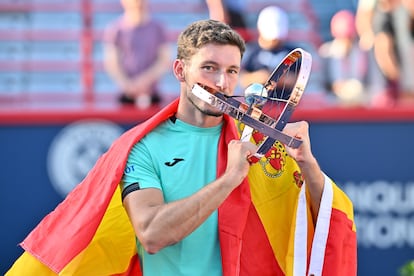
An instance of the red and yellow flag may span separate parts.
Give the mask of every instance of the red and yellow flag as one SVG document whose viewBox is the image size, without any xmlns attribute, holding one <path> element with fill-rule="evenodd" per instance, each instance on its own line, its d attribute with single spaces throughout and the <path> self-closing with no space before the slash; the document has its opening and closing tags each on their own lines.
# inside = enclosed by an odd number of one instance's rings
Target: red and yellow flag
<svg viewBox="0 0 414 276">
<path fill-rule="evenodd" d="M 219 234 L 223 266 L 223 275 L 302 275 L 295 272 L 308 270 L 316 271 L 316 275 L 356 275 L 356 237 L 352 206 L 348 198 L 327 177 L 324 194 L 330 195 L 323 202 L 316 227 L 311 220 L 304 187 L 297 186 L 297 165 L 287 156 L 286 166 L 270 165 L 265 158 L 251 168 L 248 178 L 236 189 L 228 197 L 219 208 Z M 150 119 L 124 133 L 99 160 L 82 182 L 49 214 L 38 225 L 20 245 L 26 250 L 5 275 L 142 275 L 136 251 L 135 235 L 121 201 L 119 185 L 130 149 L 147 133 L 177 112 L 178 99 Z M 233 139 L 238 139 L 238 131 L 231 118 L 226 115 L 219 146 L 218 175 L 222 174 L 226 167 L 227 144 Z M 306 225 L 300 225 L 303 220 Z"/>
</svg>

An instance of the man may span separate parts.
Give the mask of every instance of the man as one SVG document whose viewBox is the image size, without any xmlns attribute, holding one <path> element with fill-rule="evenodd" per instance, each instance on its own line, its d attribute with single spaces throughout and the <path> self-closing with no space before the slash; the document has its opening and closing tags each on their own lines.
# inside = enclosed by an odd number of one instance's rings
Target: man
<svg viewBox="0 0 414 276">
<path fill-rule="evenodd" d="M 68 250 L 73 250 L 65 241 L 78 247 L 79 242 L 84 244 L 69 257 L 57 258 L 49 252 L 60 248 L 42 236 L 42 231 L 49 231 L 48 235 L 55 235 L 56 230 L 55 219 L 50 219 L 32 232 L 22 245 L 28 251 L 22 256 L 33 261 L 33 255 L 57 273 L 79 271 L 85 271 L 85 267 L 94 262 L 93 275 L 108 275 L 116 274 L 127 275 L 161 275 L 307 275 L 356 275 L 356 241 L 351 202 L 320 169 L 311 151 L 307 122 L 289 123 L 284 131 L 304 141 L 298 149 L 287 148 L 276 142 L 271 158 L 252 165 L 246 159 L 257 150 L 253 143 L 240 141 L 235 123 L 231 118 L 194 96 L 191 91 L 194 83 L 201 83 L 231 95 L 236 86 L 245 45 L 240 36 L 227 25 L 213 20 L 204 20 L 193 23 L 179 36 L 177 57 L 173 64 L 173 71 L 180 84 L 180 97 L 151 119 L 125 133 L 98 162 L 86 179 L 66 201 L 71 203 L 57 209 L 52 216 L 67 219 L 55 213 L 75 207 L 74 219 L 86 208 L 87 216 L 76 229 L 83 229 L 69 240 L 60 241 L 67 235 L 56 236 L 55 241 Z M 105 197 L 121 181 L 123 203 L 137 238 L 138 255 L 120 269 L 102 272 L 101 267 L 109 262 L 115 262 L 114 251 L 127 251 L 125 244 L 119 244 L 116 238 L 129 230 L 120 228 L 128 224 L 102 227 L 103 221 L 108 221 L 105 215 L 98 227 L 92 227 L 95 210 L 101 208 L 100 198 Z M 91 241 L 78 235 L 87 236 L 84 232 L 94 232 L 100 235 L 103 227 L 114 232 L 106 239 L 93 237 Z M 88 255 L 89 246 L 99 243 L 99 257 Z M 11 271 L 17 273 L 26 262 L 18 261 Z M 90 192 L 91 198 L 80 197 L 80 189 Z M 114 225 L 124 218 L 119 216 Z M 108 173 L 110 167 L 114 172 Z"/>
<path fill-rule="evenodd" d="M 414 103 L 414 81 L 413 77 L 414 67 L 412 60 L 414 59 L 414 0 L 405 0 L 399 1 L 393 0 L 385 1 L 387 9 L 383 7 L 382 20 L 378 28 L 378 32 L 375 37 L 374 46 L 375 59 L 386 80 L 386 94 L 378 100 L 381 105 L 382 101 L 388 107 L 396 104 L 409 105 Z"/>
<path fill-rule="evenodd" d="M 379 70 L 373 58 L 369 52 L 361 48 L 358 39 L 355 24 L 355 17 L 354 13 L 348 10 L 340 10 L 333 15 L 330 24 L 330 29 L 333 39 L 324 43 L 320 46 L 319 51 L 323 73 L 322 76 L 323 83 L 327 90 L 329 97 L 333 96 L 333 101 L 338 104 L 347 106 L 360 105 L 369 105 L 373 97 L 379 93 L 383 92 L 383 80 Z"/>
<path fill-rule="evenodd" d="M 249 43 L 247 45 L 246 55 L 244 56 L 240 78 L 241 87 L 244 89 L 254 82 L 265 83 L 267 79 L 273 70 L 288 53 L 297 46 L 288 44 L 289 24 L 288 14 L 282 8 L 275 6 L 269 6 L 264 8 L 259 12 L 256 24 L 257 24 L 257 40 Z"/>
<path fill-rule="evenodd" d="M 120 90 L 119 101 L 122 104 L 134 104 L 139 108 L 145 109 L 154 104 L 160 103 L 162 99 L 158 86 L 160 78 L 166 73 L 171 63 L 169 46 L 164 25 L 156 19 L 152 18 L 148 8 L 147 0 L 120 0 L 123 10 L 123 14 L 115 20 L 105 29 L 104 38 L 104 62 L 105 70 L 118 86 Z"/>
</svg>

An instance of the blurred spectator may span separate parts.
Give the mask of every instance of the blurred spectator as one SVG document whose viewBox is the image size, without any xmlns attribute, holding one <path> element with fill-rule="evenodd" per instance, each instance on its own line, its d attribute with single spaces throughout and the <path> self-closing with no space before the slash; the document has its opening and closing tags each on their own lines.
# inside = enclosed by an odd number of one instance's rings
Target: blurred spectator
<svg viewBox="0 0 414 276">
<path fill-rule="evenodd" d="M 210 19 L 214 19 L 228 24 L 240 34 L 246 42 L 250 41 L 251 37 L 247 23 L 244 15 L 247 11 L 247 1 L 243 0 L 206 0 L 207 5 L 209 12 Z"/>
<path fill-rule="evenodd" d="M 346 10 L 341 10 L 334 14 L 330 23 L 330 28 L 333 39 L 321 45 L 319 49 L 319 54 L 321 58 L 323 71 L 322 75 L 324 84 L 329 93 L 333 94 L 335 103 L 346 105 L 367 105 L 374 94 L 382 92 L 383 88 L 380 71 L 375 63 L 373 56 L 359 46 L 358 37 L 355 25 L 355 16 L 353 12 Z"/>
<path fill-rule="evenodd" d="M 358 34 L 360 43 L 360 47 L 365 50 L 368 50 L 372 48 L 374 41 L 374 32 L 373 25 L 374 17 L 376 12 L 378 0 L 359 0 L 357 9 L 356 14 L 355 22 L 357 34 Z"/>
<path fill-rule="evenodd" d="M 394 7 L 384 14 L 384 20 L 376 37 L 374 47 L 376 58 L 380 68 L 387 80 L 388 96 L 387 100 L 395 101 L 399 103 L 414 102 L 414 12 L 414 0 L 401 0 L 400 4 Z"/>
<path fill-rule="evenodd" d="M 247 44 L 246 51 L 242 63 L 242 68 L 240 76 L 240 86 L 244 89 L 252 83 L 265 83 L 273 71 L 287 54 L 296 47 L 287 43 L 287 39 L 289 30 L 289 21 L 287 13 L 277 6 L 269 6 L 260 11 L 257 21 L 257 26 L 258 34 L 257 41 L 253 41 Z"/>
<path fill-rule="evenodd" d="M 206 2 L 209 14 L 209 18 L 212 19 L 227 23 L 228 23 L 226 12 L 223 1 L 221 0 L 206 0 Z"/>
<path fill-rule="evenodd" d="M 105 68 L 112 79 L 116 82 L 120 89 L 120 96 L 119 101 L 124 104 L 134 104 L 140 108 L 146 108 L 153 104 L 157 104 L 162 100 L 160 92 L 157 87 L 159 79 L 167 72 L 170 64 L 170 51 L 167 42 L 166 31 L 162 23 L 152 19 L 148 11 L 147 0 L 120 0 L 124 10 L 123 15 L 109 25 L 105 31 L 104 38 L 104 62 Z"/>
<path fill-rule="evenodd" d="M 356 28 L 359 38 L 360 43 L 360 47 L 366 50 L 371 49 L 373 46 L 375 37 L 375 33 L 383 18 L 382 14 L 391 11 L 395 6 L 399 4 L 400 0 L 359 0 L 355 18 L 356 24 Z"/>
</svg>

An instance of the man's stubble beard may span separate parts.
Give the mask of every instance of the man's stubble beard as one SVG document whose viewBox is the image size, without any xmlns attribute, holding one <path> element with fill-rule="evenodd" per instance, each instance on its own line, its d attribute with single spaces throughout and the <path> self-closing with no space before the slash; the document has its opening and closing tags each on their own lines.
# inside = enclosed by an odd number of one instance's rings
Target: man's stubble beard
<svg viewBox="0 0 414 276">
<path fill-rule="evenodd" d="M 212 106 L 208 104 L 203 102 L 201 99 L 195 97 L 197 96 L 193 95 L 191 91 L 187 94 L 187 98 L 193 106 L 203 114 L 209 116 L 217 117 L 221 117 L 223 114 L 223 112 L 217 110 L 217 112 L 212 111 L 207 109 L 204 109 L 197 104 L 197 102 L 200 102 L 204 104 L 205 106 L 212 107 Z M 196 98 L 196 100 L 193 99 Z"/>
</svg>

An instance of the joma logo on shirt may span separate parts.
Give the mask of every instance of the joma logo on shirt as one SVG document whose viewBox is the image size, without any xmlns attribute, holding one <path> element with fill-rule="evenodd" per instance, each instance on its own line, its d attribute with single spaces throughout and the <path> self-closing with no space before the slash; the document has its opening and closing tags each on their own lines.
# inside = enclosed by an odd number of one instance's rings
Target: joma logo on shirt
<svg viewBox="0 0 414 276">
<path fill-rule="evenodd" d="M 178 162 L 183 161 L 185 160 L 182 158 L 175 158 L 174 157 L 173 162 L 165 162 L 164 164 L 167 166 L 171 167 L 177 164 Z"/>
</svg>

